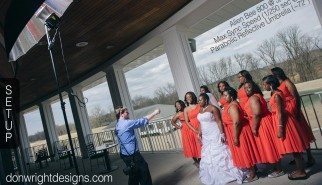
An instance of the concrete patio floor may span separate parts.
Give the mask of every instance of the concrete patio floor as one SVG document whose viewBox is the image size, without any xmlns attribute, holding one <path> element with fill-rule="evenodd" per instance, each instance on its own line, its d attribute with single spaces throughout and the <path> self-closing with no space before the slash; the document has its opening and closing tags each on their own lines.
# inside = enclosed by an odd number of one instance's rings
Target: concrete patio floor
<svg viewBox="0 0 322 185">
<path fill-rule="evenodd" d="M 154 185 L 201 185 L 198 175 L 198 169 L 193 164 L 192 159 L 185 159 L 180 152 L 175 152 L 171 153 L 142 153 L 149 165 Z M 294 185 L 322 185 L 322 151 L 314 150 L 313 154 L 316 160 L 316 164 L 312 167 L 306 169 L 310 177 L 308 180 L 292 181 L 288 180 L 287 175 L 282 176 L 274 179 L 267 178 L 265 174 L 262 175 L 259 180 L 248 184 L 253 185 L 266 185 L 270 184 L 279 185 L 289 184 Z M 122 171 L 124 165 L 120 158 L 116 155 L 111 157 L 112 164 L 118 166 L 117 170 L 107 174 L 102 175 L 112 175 L 113 182 L 97 183 L 82 183 L 88 185 L 101 184 L 126 185 L 128 177 L 123 174 Z M 33 170 L 31 174 L 35 173 L 40 174 L 44 173 L 49 174 L 49 173 L 53 174 L 57 173 L 62 174 L 73 174 L 75 173 L 74 169 L 66 170 L 59 169 L 59 162 L 51 162 L 49 166 L 39 170 Z M 82 164 L 81 159 L 78 159 L 78 162 L 81 174 L 89 174 L 87 175 L 91 176 L 101 174 L 102 169 L 98 168 L 94 159 L 93 163 L 94 171 L 90 171 L 89 161 L 85 159 L 84 164 L 86 169 L 85 173 Z M 284 171 L 288 173 L 292 171 L 293 166 L 287 164 L 292 159 L 289 157 L 285 157 L 282 162 Z M 47 183 L 46 184 L 73 184 L 71 183 Z M 229 185 L 234 185 L 238 183 L 233 182 Z M 30 183 L 34 185 L 38 183 Z"/>
</svg>

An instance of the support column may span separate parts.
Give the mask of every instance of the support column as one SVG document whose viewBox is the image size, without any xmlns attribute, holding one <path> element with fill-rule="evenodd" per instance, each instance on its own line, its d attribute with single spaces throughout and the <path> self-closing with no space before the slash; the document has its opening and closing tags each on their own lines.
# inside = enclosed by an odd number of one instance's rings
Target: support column
<svg viewBox="0 0 322 185">
<path fill-rule="evenodd" d="M 27 170 L 25 169 L 27 169 L 25 165 L 26 162 L 25 162 L 20 150 L 18 149 L 20 148 L 17 148 L 13 150 L 14 155 L 15 159 L 15 163 L 16 163 L 17 170 L 19 170 L 19 174 L 27 174 Z"/>
<path fill-rule="evenodd" d="M 198 75 L 197 70 L 191 50 L 188 42 L 188 38 L 186 34 L 186 29 L 180 26 L 173 26 L 162 34 L 164 46 L 167 56 L 178 94 L 180 99 L 183 99 L 186 92 L 191 91 L 195 92 L 195 93 L 199 92 L 200 82 Z"/>
<path fill-rule="evenodd" d="M 123 68 L 123 66 L 114 64 L 115 65 L 110 66 L 106 71 L 106 77 L 111 95 L 114 108 L 116 108 L 120 106 L 126 106 L 130 115 L 130 118 L 134 118 L 134 111 L 131 100 L 129 91 L 124 73 Z M 142 143 L 140 135 L 139 136 L 138 130 L 135 130 L 136 137 L 138 142 L 138 146 L 141 151 L 142 148 Z"/>
<path fill-rule="evenodd" d="M 9 184 L 6 182 L 6 178 L 5 178 L 7 175 L 14 174 L 15 170 L 14 169 L 14 165 L 12 156 L 12 150 L 10 149 L 0 149 L 0 180 L 1 184 Z"/>
<path fill-rule="evenodd" d="M 125 106 L 127 107 L 129 112 L 132 116 L 133 118 L 134 112 L 133 107 L 131 102 L 130 95 L 125 77 L 123 69 L 123 66 L 118 65 L 114 65 L 109 67 L 106 71 L 106 77 L 109 88 L 111 94 L 113 105 L 115 109 L 120 106 Z"/>
<path fill-rule="evenodd" d="M 313 5 L 317 14 L 319 20 L 321 25 L 322 25 L 322 1 L 320 0 L 313 0 Z"/>
<path fill-rule="evenodd" d="M 56 129 L 54 118 L 51 106 L 51 102 L 48 100 L 43 102 L 38 105 L 44 130 L 46 140 L 48 148 L 49 154 L 51 157 L 55 156 L 55 152 L 56 148 L 55 145 L 58 140 L 59 142 L 58 135 Z"/>
<path fill-rule="evenodd" d="M 20 144 L 23 156 L 26 162 L 29 163 L 30 161 L 30 156 L 28 148 L 30 148 L 30 143 L 29 141 L 27 129 L 24 117 L 22 111 L 19 115 L 20 120 L 19 124 L 19 132 Z"/>
<path fill-rule="evenodd" d="M 84 102 L 84 97 L 81 88 L 81 86 L 74 86 L 76 87 L 72 87 L 72 88 L 74 95 L 70 93 L 68 93 L 70 103 L 72 112 L 74 118 L 76 131 L 77 133 L 80 150 L 83 157 L 87 157 L 88 156 L 86 146 L 88 142 L 87 136 L 92 133 L 91 127 L 88 116 L 87 110 L 85 106 L 80 104 L 79 100 L 83 102 Z"/>
</svg>

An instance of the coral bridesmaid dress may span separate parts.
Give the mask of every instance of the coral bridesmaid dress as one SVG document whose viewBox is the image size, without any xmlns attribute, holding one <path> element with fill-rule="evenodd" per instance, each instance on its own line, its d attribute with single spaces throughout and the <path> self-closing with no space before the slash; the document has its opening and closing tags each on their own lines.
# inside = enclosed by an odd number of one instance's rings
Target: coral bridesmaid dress
<svg viewBox="0 0 322 185">
<path fill-rule="evenodd" d="M 284 118 L 285 124 L 284 122 L 285 130 L 285 135 L 284 139 L 282 139 L 278 138 L 276 147 L 281 155 L 295 152 L 297 153 L 305 151 L 306 149 L 305 141 L 302 139 L 300 131 L 301 129 L 298 123 L 294 118 L 288 111 L 284 111 Z M 284 96 L 282 92 L 275 92 L 271 97 L 269 103 L 272 111 L 273 125 L 274 129 L 274 133 L 276 133 L 276 138 L 278 133 L 279 125 L 278 120 L 279 116 L 277 110 L 277 104 L 275 100 L 275 97 L 278 93 L 282 98 L 284 101 Z"/>
<path fill-rule="evenodd" d="M 241 126 L 240 130 L 241 129 L 239 137 L 239 146 L 235 146 L 234 143 L 234 124 L 230 116 L 228 111 L 232 104 L 228 105 L 226 110 L 225 108 L 222 115 L 222 119 L 224 126 L 225 132 L 227 139 L 228 145 L 230 149 L 232 156 L 234 166 L 238 167 L 239 168 L 248 168 L 253 167 L 256 163 L 260 163 L 260 154 L 257 147 L 251 128 L 247 120 L 244 118 L 242 109 L 240 107 L 237 103 L 233 103 L 237 105 L 240 113 Z"/>
<path fill-rule="evenodd" d="M 222 109 L 225 109 L 229 104 L 225 98 L 226 97 L 222 96 L 221 97 L 219 100 L 220 105 Z"/>
<path fill-rule="evenodd" d="M 291 94 L 286 85 L 285 81 L 284 81 L 280 84 L 279 88 L 283 93 L 285 100 L 285 110 L 289 112 L 290 114 L 294 116 L 297 121 L 298 121 L 301 128 L 300 132 L 303 137 L 304 138 L 307 149 L 310 145 L 310 143 L 315 141 L 315 138 L 313 134 L 312 130 L 309 125 L 304 116 L 302 110 L 298 110 L 296 101 L 295 97 Z"/>
<path fill-rule="evenodd" d="M 237 92 L 238 100 L 239 104 L 243 111 L 245 110 L 245 105 L 248 99 L 248 97 L 245 90 L 244 91 L 244 87 L 240 87 L 242 88 L 239 88 Z"/>
<path fill-rule="evenodd" d="M 258 136 L 254 136 L 260 155 L 261 159 L 261 163 L 275 163 L 279 161 L 281 157 L 276 147 L 276 142 L 277 138 L 273 127 L 273 121 L 270 113 L 267 107 L 267 104 L 264 98 L 259 94 L 258 94 L 253 95 L 258 97 L 260 101 L 261 111 L 261 119 L 259 125 L 258 132 Z M 254 126 L 253 119 L 253 112 L 250 105 L 250 101 L 248 99 L 245 106 L 245 110 L 247 114 L 249 119 L 250 125 L 253 129 Z"/>
<path fill-rule="evenodd" d="M 190 137 L 186 137 L 190 139 L 186 143 L 188 147 L 189 148 L 186 157 L 191 157 L 200 158 L 201 156 L 201 144 L 196 133 L 194 133 L 189 127 L 187 132 L 189 136 Z M 196 107 L 188 112 L 188 116 L 190 123 L 195 129 L 199 129 L 200 124 L 197 118 L 197 114 L 198 115 L 201 108 L 199 105 L 196 105 Z"/>
<path fill-rule="evenodd" d="M 185 113 L 181 112 L 179 114 L 179 119 L 181 123 L 182 127 L 181 130 L 182 144 L 183 148 L 183 152 L 184 156 L 188 158 L 193 157 L 193 150 L 197 147 L 195 147 L 191 144 L 194 143 L 194 139 L 195 135 L 189 128 L 186 123 L 184 118 L 184 114 Z"/>
</svg>

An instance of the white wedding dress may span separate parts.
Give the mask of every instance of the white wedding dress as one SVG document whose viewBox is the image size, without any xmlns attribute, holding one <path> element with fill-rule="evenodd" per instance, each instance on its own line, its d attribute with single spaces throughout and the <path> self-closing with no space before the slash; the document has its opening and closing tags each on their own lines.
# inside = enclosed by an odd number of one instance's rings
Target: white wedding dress
<svg viewBox="0 0 322 185">
<path fill-rule="evenodd" d="M 200 123 L 202 135 L 202 145 L 200 167 L 199 176 L 202 183 L 208 185 L 223 185 L 236 180 L 237 182 L 241 184 L 243 179 L 243 172 L 235 167 L 233 165 L 231 154 L 227 145 L 221 142 L 220 132 L 217 124 L 214 119 L 213 114 L 209 112 L 205 112 L 203 113 L 199 113 L 197 117 Z"/>
</svg>

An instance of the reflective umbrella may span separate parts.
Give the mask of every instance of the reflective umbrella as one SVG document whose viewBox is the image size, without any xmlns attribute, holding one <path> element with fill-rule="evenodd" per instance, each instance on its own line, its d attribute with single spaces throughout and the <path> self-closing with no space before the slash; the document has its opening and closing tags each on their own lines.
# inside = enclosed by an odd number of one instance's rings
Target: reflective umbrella
<svg viewBox="0 0 322 185">
<path fill-rule="evenodd" d="M 52 13 L 54 13 L 60 17 L 61 17 L 66 10 L 69 5 L 71 4 L 72 0 L 46 0 L 40 7 L 32 17 L 21 32 L 13 46 L 9 54 L 9 62 L 18 60 L 19 58 L 28 52 L 31 48 L 37 44 L 42 45 L 47 43 L 40 43 L 41 38 L 45 35 L 45 30 L 44 23 L 48 16 Z"/>
</svg>

